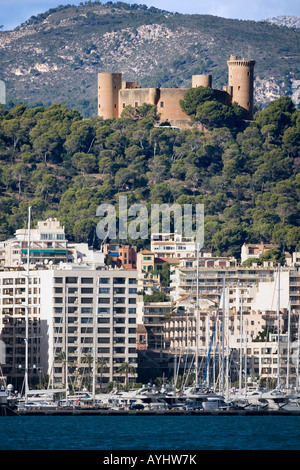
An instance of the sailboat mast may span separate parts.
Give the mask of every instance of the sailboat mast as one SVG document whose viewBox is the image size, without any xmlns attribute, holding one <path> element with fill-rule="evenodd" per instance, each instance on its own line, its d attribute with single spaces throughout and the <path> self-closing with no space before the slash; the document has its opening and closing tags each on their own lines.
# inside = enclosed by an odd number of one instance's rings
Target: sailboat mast
<svg viewBox="0 0 300 470">
<path fill-rule="evenodd" d="M 277 368 L 277 387 L 279 387 L 280 383 L 280 264 L 279 262 L 278 269 L 278 303 L 277 307 L 278 325 L 278 340 L 277 363 L 278 361 Z"/>
<path fill-rule="evenodd" d="M 290 326 L 291 308 L 291 303 L 289 302 L 288 321 L 288 339 L 287 358 L 287 363 L 286 382 L 286 387 L 288 390 L 289 386 L 289 382 L 290 366 Z"/>
<path fill-rule="evenodd" d="M 224 336 L 225 330 L 224 332 L 225 320 L 225 276 L 223 279 L 223 302 L 221 327 L 222 341 L 222 345 L 221 364 L 221 393 L 225 392 L 224 391 L 224 359 L 225 353 L 224 355 L 225 350 L 224 345 Z"/>
<path fill-rule="evenodd" d="M 229 350 L 230 352 L 229 345 L 229 311 L 230 307 L 229 302 L 229 287 L 227 287 L 227 296 L 226 307 L 227 311 L 226 320 L 226 344 L 227 348 L 226 353 L 226 399 L 228 402 L 229 398 L 229 359 L 230 355 Z"/>
<path fill-rule="evenodd" d="M 69 304 L 68 306 L 69 298 L 69 288 L 70 287 L 66 286 L 66 290 L 65 309 L 65 385 L 66 389 L 65 393 L 66 403 L 68 398 L 69 392 L 68 384 L 69 380 L 68 373 L 68 364 L 69 360 L 68 353 L 68 314 Z"/>
<path fill-rule="evenodd" d="M 239 390 L 241 394 L 242 386 L 242 365 L 243 347 L 243 296 L 241 296 L 240 318 L 240 363 L 239 382 Z"/>
<path fill-rule="evenodd" d="M 207 389 L 209 386 L 209 378 L 210 374 L 209 361 L 209 337 L 210 317 L 210 313 L 208 309 L 207 318 L 207 325 L 206 330 L 207 328 L 207 337 L 206 341 L 207 345 L 207 385 L 206 383 Z"/>
<path fill-rule="evenodd" d="M 29 333 L 29 275 L 30 253 L 30 239 L 31 217 L 31 206 L 29 206 L 28 211 L 28 223 L 27 246 L 27 271 L 26 280 L 27 284 L 26 293 L 26 298 L 25 321 L 25 374 L 24 378 L 25 386 L 25 401 L 27 401 L 29 387 L 28 380 L 28 375 L 29 353 L 28 339 Z"/>
<path fill-rule="evenodd" d="M 198 366 L 199 357 L 198 359 L 199 351 L 199 245 L 197 242 L 197 272 L 196 287 L 197 291 L 196 298 L 196 362 L 195 367 L 196 371 L 195 378 L 196 383 L 198 386 L 198 370 L 199 364 Z"/>
<path fill-rule="evenodd" d="M 245 361 L 245 396 L 247 396 L 247 365 L 248 361 L 247 354 L 247 345 L 248 325 L 248 321 L 246 318 L 245 327 Z"/>
<path fill-rule="evenodd" d="M 98 282 L 96 285 L 96 294 L 95 298 L 96 300 L 94 308 L 93 323 L 93 378 L 92 389 L 93 401 L 95 405 L 96 385 L 96 366 L 97 360 L 96 362 L 97 346 L 97 301 L 99 289 Z"/>
<path fill-rule="evenodd" d="M 298 393 L 299 385 L 299 367 L 300 349 L 300 313 L 298 316 L 298 330 L 297 347 L 297 360 L 296 365 L 296 390 Z"/>
</svg>

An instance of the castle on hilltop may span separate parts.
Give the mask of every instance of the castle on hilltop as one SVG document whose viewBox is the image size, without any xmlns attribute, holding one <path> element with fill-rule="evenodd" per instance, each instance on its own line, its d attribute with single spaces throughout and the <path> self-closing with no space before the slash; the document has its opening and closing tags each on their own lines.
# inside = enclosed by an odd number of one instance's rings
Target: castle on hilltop
<svg viewBox="0 0 300 470">
<path fill-rule="evenodd" d="M 157 88 L 153 87 L 145 88 L 140 88 L 138 82 L 123 82 L 121 73 L 98 73 L 98 116 L 106 119 L 119 118 L 122 112 L 126 106 L 138 107 L 145 103 L 156 105 L 161 122 L 169 121 L 170 125 L 177 126 L 181 128 L 187 128 L 190 121 L 190 117 L 182 111 L 179 100 L 183 100 L 188 88 Z M 228 85 L 223 87 L 224 101 L 228 106 L 235 102 L 245 110 L 246 114 L 246 119 L 253 120 L 253 94 L 254 72 L 255 60 L 238 59 L 238 57 L 232 54 L 228 63 Z M 201 86 L 212 88 L 212 75 L 192 75 L 192 88 Z"/>
</svg>

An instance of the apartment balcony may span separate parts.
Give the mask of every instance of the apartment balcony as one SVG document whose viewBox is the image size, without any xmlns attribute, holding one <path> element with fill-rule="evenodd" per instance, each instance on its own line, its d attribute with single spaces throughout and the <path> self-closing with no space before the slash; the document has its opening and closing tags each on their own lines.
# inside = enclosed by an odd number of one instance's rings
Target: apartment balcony
<svg viewBox="0 0 300 470">
<path fill-rule="evenodd" d="M 126 339 L 124 338 L 120 338 L 122 337 L 118 338 L 114 337 L 113 344 L 114 342 L 114 346 L 125 345 L 126 343 Z"/>
</svg>

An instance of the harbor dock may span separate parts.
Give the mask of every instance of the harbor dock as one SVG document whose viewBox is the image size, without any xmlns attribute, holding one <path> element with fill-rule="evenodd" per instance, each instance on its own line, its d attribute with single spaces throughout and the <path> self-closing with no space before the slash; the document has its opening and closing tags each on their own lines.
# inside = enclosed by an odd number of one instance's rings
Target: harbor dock
<svg viewBox="0 0 300 470">
<path fill-rule="evenodd" d="M 240 409 L 236 410 L 232 409 L 203 410 L 184 410 L 180 409 L 160 410 L 132 410 L 126 409 L 122 410 L 100 409 L 95 408 L 69 409 L 60 408 L 51 410 L 43 409 L 37 409 L 15 410 L 3 407 L 2 410 L 1 416 L 146 416 L 200 416 L 232 416 L 236 415 L 243 416 L 300 416 L 300 410 L 293 410 L 251 409 Z"/>
</svg>

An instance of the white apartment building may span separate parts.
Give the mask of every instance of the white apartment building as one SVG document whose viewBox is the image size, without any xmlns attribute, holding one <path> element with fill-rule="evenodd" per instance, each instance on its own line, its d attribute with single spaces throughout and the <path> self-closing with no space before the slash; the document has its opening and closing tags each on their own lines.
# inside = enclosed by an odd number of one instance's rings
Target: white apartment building
<svg viewBox="0 0 300 470">
<path fill-rule="evenodd" d="M 277 267 L 272 263 L 267 263 L 264 266 L 246 267 L 238 265 L 234 258 L 214 257 L 207 258 L 203 257 L 199 259 L 199 306 L 205 308 L 211 305 L 218 304 L 224 286 L 228 288 L 229 306 L 239 312 L 241 301 L 243 304 L 243 308 L 247 311 L 258 310 L 262 311 L 269 310 L 276 310 L 277 306 L 276 280 L 278 276 Z M 170 285 L 171 289 L 171 297 L 173 301 L 177 301 L 187 294 L 191 294 L 196 296 L 197 288 L 197 258 L 183 258 L 177 267 L 171 268 L 171 281 Z M 289 301 L 289 278 L 290 268 L 282 268 L 280 276 L 281 281 L 281 291 L 280 300 L 281 308 L 287 308 Z"/>
<path fill-rule="evenodd" d="M 67 241 L 65 237 L 64 227 L 60 227 L 60 223 L 56 218 L 51 218 L 44 221 L 38 221 L 36 229 L 30 229 L 30 263 L 41 265 L 46 262 L 50 262 L 57 263 L 61 261 L 67 261 Z M 28 229 L 20 229 L 15 231 L 15 236 L 12 238 L 0 243 L 0 253 L 1 257 L 0 262 L 3 266 L 12 267 L 20 266 L 27 263 L 28 235 Z"/>
<path fill-rule="evenodd" d="M 278 353 L 278 339 L 277 334 L 271 334 L 268 341 L 255 341 L 250 335 L 247 329 L 250 318 L 244 321 L 244 331 L 243 339 L 238 335 L 234 335 L 230 340 L 231 359 L 234 364 L 237 371 L 241 357 L 243 370 L 246 373 L 247 377 L 254 376 L 254 375 L 267 380 L 277 380 L 278 373 L 280 376 L 279 384 L 283 385 L 287 384 L 296 386 L 296 350 L 297 342 L 291 342 L 289 346 L 290 350 L 288 354 L 288 337 L 287 333 L 280 335 L 279 354 Z M 240 356 L 241 343 L 242 345 L 242 355 Z M 278 357 L 279 359 L 279 368 L 278 365 Z"/>
<path fill-rule="evenodd" d="M 179 258 L 186 257 L 195 256 L 196 250 L 196 245 L 195 241 L 193 237 L 184 237 L 178 233 L 152 233 L 151 236 L 151 252 L 157 256 L 163 258 Z"/>
<path fill-rule="evenodd" d="M 27 263 L 28 238 L 30 242 L 30 263 L 40 266 L 70 262 L 84 262 L 93 265 L 104 265 L 104 255 L 101 251 L 96 252 L 89 248 L 87 244 L 83 243 L 71 243 L 66 240 L 64 227 L 61 226 L 59 221 L 55 218 L 50 218 L 44 221 L 39 221 L 36 228 L 31 228 L 30 233 L 28 237 L 28 229 L 22 229 L 16 230 L 14 237 L 0 243 L 0 265 L 7 267 L 13 267 L 22 266 Z"/>
<path fill-rule="evenodd" d="M 254 258 L 258 259 L 258 258 L 269 250 L 275 248 L 279 247 L 278 246 L 273 244 L 262 244 L 264 243 L 257 244 L 253 243 L 255 244 L 243 244 L 241 250 L 241 263 L 249 259 Z"/>
<path fill-rule="evenodd" d="M 30 270 L 28 322 L 29 326 L 28 340 L 29 358 L 29 386 L 36 370 L 49 376 L 51 386 L 58 387 L 64 386 L 66 382 L 77 389 L 91 383 L 92 368 L 96 363 L 96 379 L 97 387 L 116 381 L 124 383 L 125 375 L 119 369 L 123 362 L 128 362 L 133 368 L 128 375 L 128 381 L 134 381 L 137 362 L 136 333 L 137 299 L 137 272 L 133 270 L 98 269 L 85 265 L 77 265 L 69 263 L 58 267 L 52 266 L 48 269 Z M 25 361 L 25 325 L 27 298 L 26 271 L 7 270 L 0 272 L 0 338 L 6 345 L 6 363 L 2 365 L 3 374 L 19 384 L 24 371 Z"/>
<path fill-rule="evenodd" d="M 25 371 L 25 323 L 27 303 L 27 290 L 29 298 L 28 309 L 28 348 L 30 351 L 30 372 L 32 376 L 35 370 L 41 370 L 41 338 L 40 334 L 41 322 L 40 316 L 41 312 L 41 281 L 38 271 L 32 271 L 29 281 L 29 289 L 27 289 L 26 271 L 22 269 L 10 269 L 12 270 L 0 271 L 0 338 L 3 342 L 5 347 L 5 362 L 1 364 L 3 375 L 10 378 L 16 388 L 22 381 Z"/>
</svg>

